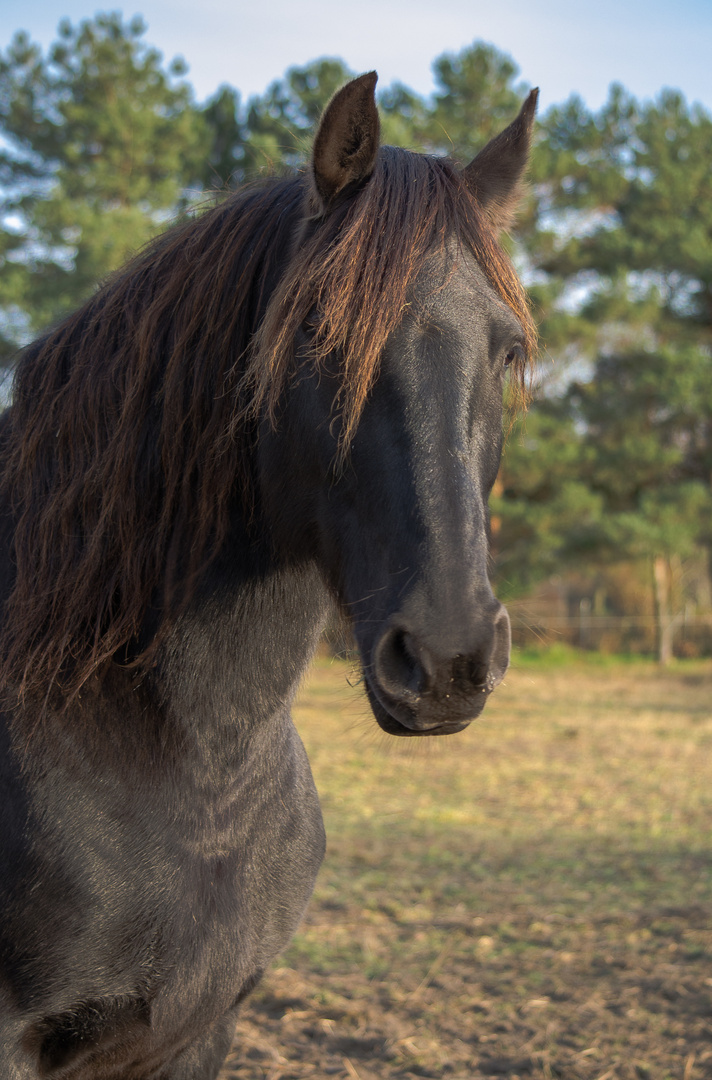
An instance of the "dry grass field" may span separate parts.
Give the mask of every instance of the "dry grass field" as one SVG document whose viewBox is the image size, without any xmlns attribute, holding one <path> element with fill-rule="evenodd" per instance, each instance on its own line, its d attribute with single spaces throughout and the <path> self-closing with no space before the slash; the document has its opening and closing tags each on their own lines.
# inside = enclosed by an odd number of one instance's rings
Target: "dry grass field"
<svg viewBox="0 0 712 1080">
<path fill-rule="evenodd" d="M 684 662 L 663 673 L 650 663 L 550 655 L 519 657 L 480 719 L 461 735 L 441 739 L 395 740 L 380 734 L 345 662 L 318 660 L 300 696 L 294 715 L 310 756 L 327 823 L 328 853 L 305 921 L 296 939 L 245 1006 L 224 1078 L 244 1080 L 379 1080 L 508 1078 L 582 1080 L 702 1080 L 712 1076 L 712 663 Z"/>
</svg>

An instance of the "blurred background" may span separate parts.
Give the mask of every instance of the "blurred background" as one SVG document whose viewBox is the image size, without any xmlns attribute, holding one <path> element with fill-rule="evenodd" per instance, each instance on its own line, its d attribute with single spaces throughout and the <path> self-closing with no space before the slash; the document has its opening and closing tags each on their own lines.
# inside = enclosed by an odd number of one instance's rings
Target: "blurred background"
<svg viewBox="0 0 712 1080">
<path fill-rule="evenodd" d="M 250 177 L 303 164 L 315 122 L 329 96 L 353 74 L 378 66 L 384 141 L 466 161 L 513 118 L 529 86 L 540 84 L 542 99 L 528 191 L 510 246 L 540 325 L 541 347 L 528 415 L 513 424 L 492 501 L 493 576 L 498 594 L 510 607 L 516 644 L 563 642 L 586 650 L 654 655 L 661 661 L 712 655 L 712 94 L 712 9 L 707 3 L 600 5 L 584 15 L 555 0 L 494 12 L 447 0 L 434 11 L 422 3 L 365 2 L 353 16 L 313 0 L 305 7 L 271 5 L 263 12 L 211 2 L 197 16 L 187 5 L 146 3 L 145 16 L 94 12 L 73 0 L 60 11 L 48 4 L 4 6 L 0 21 L 0 362 L 7 372 L 18 347 L 87 297 L 100 281 L 178 215 L 193 213 Z"/>
</svg>

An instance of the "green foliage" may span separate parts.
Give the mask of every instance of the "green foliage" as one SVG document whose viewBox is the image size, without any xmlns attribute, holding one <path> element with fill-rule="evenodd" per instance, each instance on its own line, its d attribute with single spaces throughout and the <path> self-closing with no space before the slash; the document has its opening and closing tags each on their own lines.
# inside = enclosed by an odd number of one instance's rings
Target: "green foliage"
<svg viewBox="0 0 712 1080">
<path fill-rule="evenodd" d="M 378 96 L 381 121 L 381 135 L 384 143 L 422 152 L 424 135 L 428 119 L 428 106 L 424 99 L 399 82 L 381 91 Z"/>
<path fill-rule="evenodd" d="M 229 185 L 233 178 L 240 176 L 240 171 L 245 154 L 246 131 L 241 115 L 240 95 L 235 89 L 223 84 L 203 108 L 203 116 L 208 126 L 211 144 L 204 166 L 202 177 L 204 189 L 221 189 Z"/>
<path fill-rule="evenodd" d="M 175 61 L 166 73 L 159 53 L 141 42 L 145 27 L 139 18 L 125 25 L 117 14 L 100 15 L 75 27 L 65 20 L 59 26 L 59 37 L 46 56 L 20 32 L 0 59 L 0 125 L 7 148 L 0 159 L 3 200 L 2 207 L 0 305 L 33 332 L 77 304 L 96 284 L 146 242 L 185 202 L 186 188 L 198 178 L 208 146 L 207 126 L 193 103 L 189 85 L 175 80 L 184 73 L 184 65 Z M 14 345 L 11 319 L 6 320 L 4 350 Z"/>
<path fill-rule="evenodd" d="M 430 102 L 398 82 L 379 91 L 383 142 L 436 153 L 456 153 L 467 161 L 516 115 L 526 88 L 514 84 L 518 70 L 512 61 L 490 46 L 477 44 L 456 54 L 446 54 L 434 63 L 438 90 Z M 236 91 L 222 86 L 203 111 L 215 139 L 205 186 L 220 186 L 232 178 L 240 182 L 256 173 L 302 164 L 307 160 L 314 126 L 333 93 L 355 74 L 338 58 L 323 58 L 306 65 L 288 69 L 283 78 L 273 82 L 262 96 L 254 96 L 243 106 Z"/>
<path fill-rule="evenodd" d="M 689 346 L 675 348 L 670 346 L 647 352 L 629 352 L 599 358 L 591 381 L 572 385 L 567 400 L 585 428 L 580 478 L 601 496 L 606 510 L 599 544 L 613 559 L 662 556 L 685 558 L 693 555 L 700 544 L 712 540 L 712 501 L 710 444 L 708 434 L 712 421 L 709 354 Z"/>
<path fill-rule="evenodd" d="M 699 107 L 689 107 L 678 93 L 665 90 L 655 102 L 642 105 L 616 85 L 603 109 L 594 115 L 576 97 L 545 115 L 532 169 L 537 198 L 523 235 L 529 267 L 535 271 L 534 298 L 541 314 L 542 338 L 557 362 L 560 386 L 557 408 L 567 422 L 576 481 L 598 499 L 599 515 L 594 528 L 588 513 L 582 513 L 588 547 L 581 548 L 582 522 L 569 523 L 561 502 L 571 478 L 546 502 L 558 529 L 549 530 L 562 566 L 574 566 L 584 552 L 587 560 L 687 559 L 712 541 L 712 274 L 712 181 L 708 164 L 712 156 L 712 118 Z M 517 476 L 508 513 L 526 519 L 532 534 L 540 537 L 541 498 L 522 488 L 516 454 L 506 467 Z M 543 484 L 553 475 L 546 451 L 540 457 Z M 548 565 L 534 553 L 533 559 L 543 577 Z M 533 407 L 546 413 L 553 403 L 544 401 Z"/>
<path fill-rule="evenodd" d="M 456 54 L 444 54 L 433 63 L 437 88 L 424 128 L 423 142 L 430 151 L 454 155 L 465 165 L 492 138 L 510 123 L 518 112 L 527 89 L 524 84 L 513 84 L 519 70 L 512 60 L 492 46 L 476 43 Z"/>
<path fill-rule="evenodd" d="M 520 430 L 511 434 L 506 447 L 499 483 L 490 501 L 491 511 L 498 524 L 496 544 L 498 592 L 504 598 L 526 592 L 539 581 L 560 570 L 563 563 L 576 561 L 594 551 L 600 534 L 603 508 L 601 496 L 580 479 L 584 447 L 570 417 L 559 401 L 543 401 L 531 410 Z"/>
<path fill-rule="evenodd" d="M 273 172 L 288 166 L 299 166 L 307 160 L 313 129 L 324 107 L 333 95 L 353 74 L 340 59 L 323 58 L 301 67 L 291 67 L 282 79 L 273 82 L 263 96 L 253 96 L 243 109 L 238 93 L 225 85 L 208 101 L 203 114 L 212 134 L 213 141 L 204 178 L 204 187 L 222 188 L 264 172 Z"/>
<path fill-rule="evenodd" d="M 540 235 L 532 253 L 540 270 L 566 279 L 588 272 L 593 288 L 581 311 L 599 323 L 608 298 L 614 316 L 622 292 L 631 310 L 652 298 L 656 309 L 655 330 L 663 340 L 679 336 L 683 328 L 694 335 L 703 327 L 708 345 L 712 328 L 712 182 L 709 165 L 712 148 L 712 118 L 698 106 L 688 106 L 680 94 L 665 90 L 656 102 L 641 106 L 620 87 L 613 87 L 607 105 L 597 114 L 590 114 L 576 98 L 544 117 L 544 134 L 535 161 L 536 180 L 542 185 L 540 204 Z"/>
</svg>

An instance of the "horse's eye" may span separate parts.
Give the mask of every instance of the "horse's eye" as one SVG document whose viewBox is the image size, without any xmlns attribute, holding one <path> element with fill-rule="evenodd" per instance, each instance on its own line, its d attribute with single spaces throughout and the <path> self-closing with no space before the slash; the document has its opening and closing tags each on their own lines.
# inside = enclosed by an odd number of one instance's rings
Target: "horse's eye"
<svg viewBox="0 0 712 1080">
<path fill-rule="evenodd" d="M 319 314 L 316 309 L 312 309 L 302 322 L 301 329 L 307 336 L 311 337 L 315 335 L 319 327 Z"/>
<path fill-rule="evenodd" d="M 508 367 L 514 364 L 518 365 L 524 363 L 525 359 L 525 351 L 523 345 L 520 343 L 515 343 L 505 355 L 504 366 Z"/>
</svg>

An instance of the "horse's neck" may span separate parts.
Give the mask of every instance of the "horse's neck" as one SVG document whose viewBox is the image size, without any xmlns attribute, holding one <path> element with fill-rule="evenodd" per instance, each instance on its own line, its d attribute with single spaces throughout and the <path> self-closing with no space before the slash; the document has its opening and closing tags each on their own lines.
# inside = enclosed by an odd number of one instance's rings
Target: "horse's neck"
<svg viewBox="0 0 712 1080">
<path fill-rule="evenodd" d="M 210 712 L 215 717 L 230 716 L 247 725 L 258 723 L 289 704 L 317 644 L 328 603 L 323 580 L 314 566 L 269 571 L 262 577 L 239 584 L 226 583 L 224 593 L 217 590 L 208 598 L 198 601 L 180 621 L 172 633 L 164 651 L 164 667 L 173 705 L 190 713 Z"/>
<path fill-rule="evenodd" d="M 146 672 L 113 664 L 87 683 L 67 712 L 38 723 L 36 706 L 17 711 L 14 724 L 19 746 L 32 744 L 38 761 L 46 757 L 54 766 L 84 775 L 101 774 L 123 782 L 127 769 L 138 786 L 165 782 L 178 790 L 204 786 L 205 797 L 217 796 L 224 785 L 231 786 L 238 773 L 263 772 L 270 762 L 279 762 L 281 745 L 287 750 L 296 738 L 288 709 L 315 650 L 330 602 L 321 574 L 314 565 L 246 572 L 238 557 L 242 571 L 221 575 L 220 567 L 211 574 L 210 588 L 181 616 L 158 651 L 155 664 Z"/>
<path fill-rule="evenodd" d="M 196 604 L 177 623 L 161 651 L 155 676 L 162 707 L 152 709 L 158 730 L 146 736 L 167 768 L 158 769 L 165 794 L 172 801 L 175 828 L 205 844 L 208 833 L 228 848 L 234 827 L 233 809 L 239 805 L 242 815 L 258 811 L 277 794 L 290 805 L 305 800 L 311 807 L 314 797 L 308 763 L 290 716 L 290 705 L 316 647 L 329 600 L 321 577 L 314 567 L 272 572 L 236 587 L 233 581 Z"/>
<path fill-rule="evenodd" d="M 74 791 L 89 817 L 103 814 L 109 819 L 136 812 L 143 822 L 146 806 L 152 807 L 149 828 L 168 828 L 176 841 L 202 851 L 232 850 L 239 839 L 237 822 L 269 812 L 274 818 L 305 806 L 315 815 L 316 800 L 306 755 L 290 718 L 290 704 L 315 648 L 329 600 L 321 577 L 314 567 L 273 572 L 235 590 L 234 584 L 193 605 L 167 638 L 152 669 L 143 673 L 115 664 L 87 684 L 68 712 L 40 723 L 30 709 L 17 716 L 15 733 L 19 755 L 33 774 L 56 777 L 51 785 L 28 779 L 49 821 L 62 814 L 52 798 L 74 800 Z M 131 806 L 127 807 L 127 791 L 132 793 Z"/>
<path fill-rule="evenodd" d="M 299 567 L 275 568 L 239 581 L 227 579 L 222 586 L 214 578 L 211 593 L 193 605 L 173 630 L 162 651 L 161 666 L 168 711 L 188 736 L 189 731 L 224 742 L 226 737 L 235 745 L 251 741 L 260 727 L 278 717 L 288 718 L 289 707 L 316 647 L 330 601 L 322 578 L 313 564 Z"/>
</svg>

